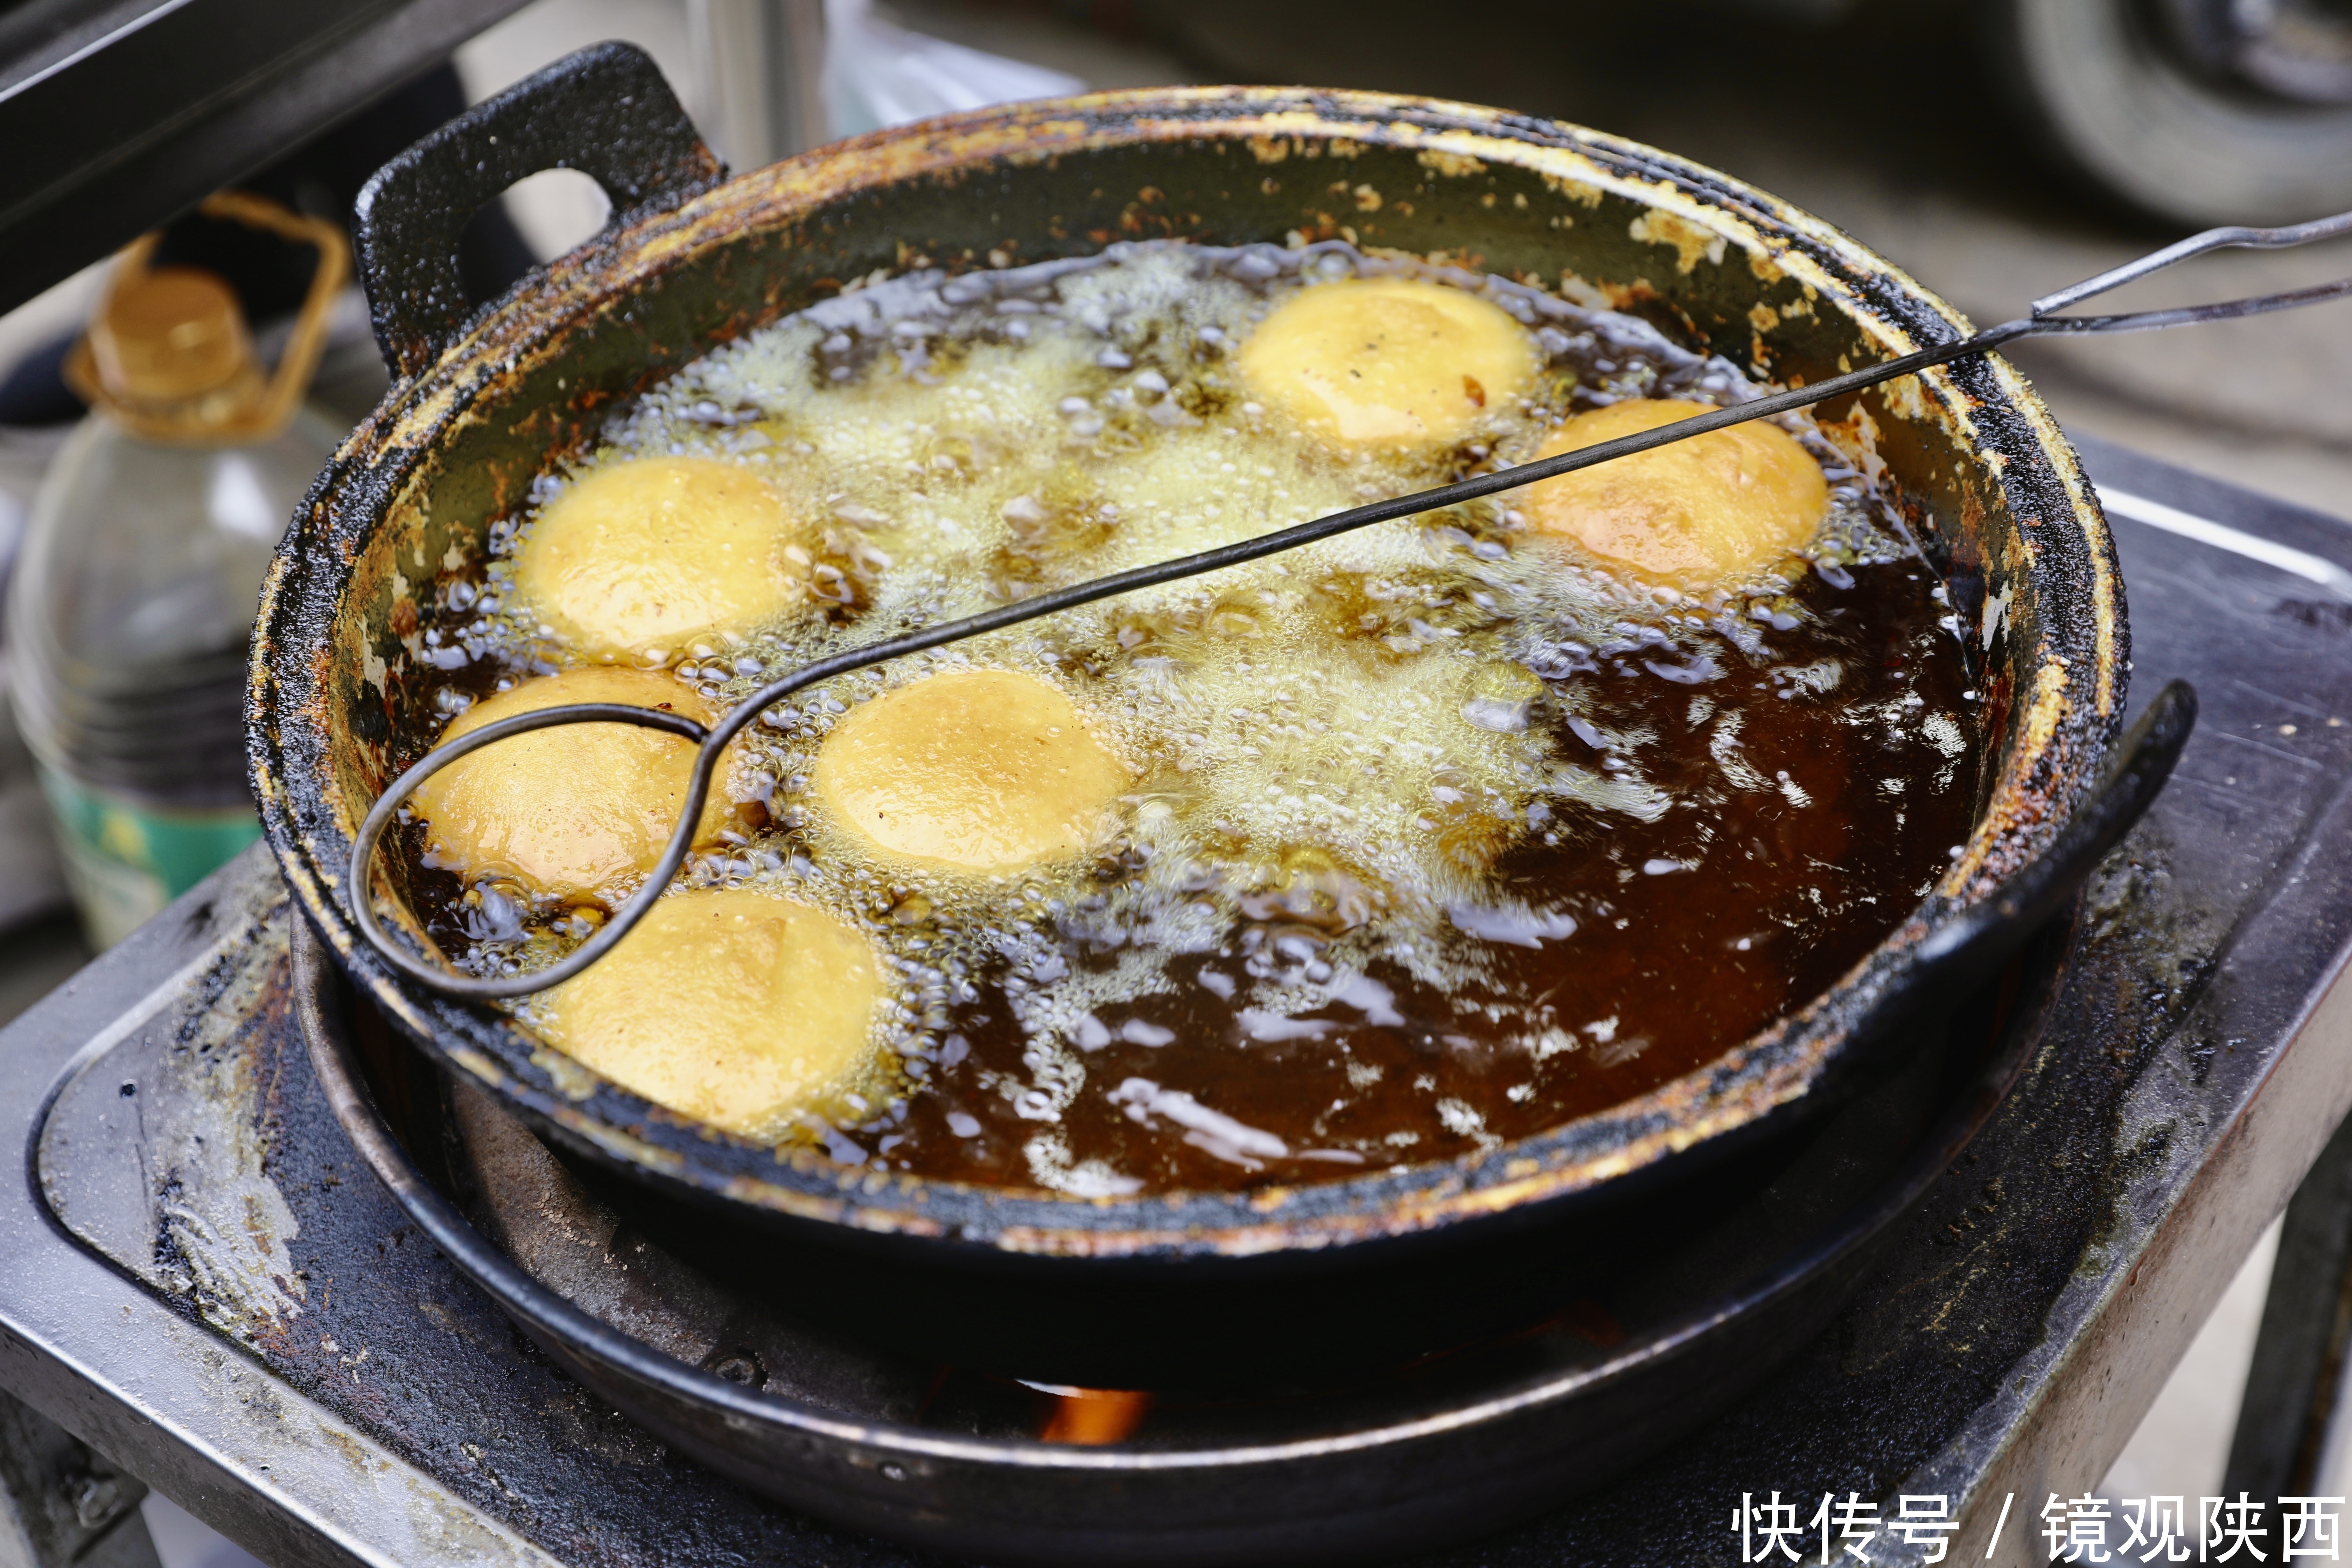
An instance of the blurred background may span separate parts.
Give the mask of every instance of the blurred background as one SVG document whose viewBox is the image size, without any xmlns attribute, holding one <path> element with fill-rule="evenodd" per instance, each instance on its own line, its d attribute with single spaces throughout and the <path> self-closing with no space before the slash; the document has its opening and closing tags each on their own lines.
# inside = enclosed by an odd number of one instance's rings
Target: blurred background
<svg viewBox="0 0 2352 1568">
<path fill-rule="evenodd" d="M 1079 90 L 1189 82 L 1305 83 L 1446 96 L 1577 122 L 1667 148 L 1763 187 L 1843 227 L 1985 324 L 2021 313 L 2031 299 L 2211 223 L 2294 221 L 2352 206 L 2352 4 L 2331 0 L 1496 0 L 1465 11 L 1380 0 L 545 0 L 449 5 L 417 5 L 453 44 L 310 115 L 300 135 L 254 132 L 226 178 L 310 217 L 343 225 L 360 184 L 385 158 L 461 109 L 588 42 L 626 38 L 654 56 L 721 154 L 746 168 L 831 138 L 949 110 Z M 2066 425 L 2341 519 L 2352 512 L 2352 305 L 2159 336 L 2020 345 L 2015 355 Z M 107 255 L 134 237 L 94 223 L 16 221 L 39 195 L 0 196 L 0 581 L 38 513 L 73 504 L 60 473 L 90 412 L 66 371 L 70 349 L 109 303 Z M 0 723 L 0 1020 L 47 992 L 173 885 L 164 872 L 129 881 L 100 834 L 63 859 L 31 752 Z M 305 303 L 310 254 L 214 215 L 171 221 L 154 259 L 210 268 L 233 286 L 257 366 L 277 363 L 304 331 L 320 341 L 305 412 L 278 440 L 330 441 L 370 408 L 385 384 L 355 288 Z M 2217 1489 L 2274 1247 L 2273 1227 L 2107 1482 L 2115 1496 Z M 605 201 L 585 176 L 557 173 L 525 181 L 467 234 L 467 287 L 484 299 L 602 225 Z M 0 111 L 75 58 L 79 28 L 124 7 L 35 0 L 0 5 Z M 2238 253 L 2118 299 L 2131 306 L 2268 290 L 2352 271 L 2352 247 L 2269 256 Z M 157 1498 L 150 1520 L 170 1568 L 250 1561 Z M 27 672 L 32 633 L 0 620 L 20 708 L 70 674 Z M 78 757 L 55 724 L 33 737 L 54 774 Z M 8 603 L 40 615 L 47 584 L 18 583 Z M 191 206 L 201 190 L 184 190 L 141 222 Z"/>
</svg>

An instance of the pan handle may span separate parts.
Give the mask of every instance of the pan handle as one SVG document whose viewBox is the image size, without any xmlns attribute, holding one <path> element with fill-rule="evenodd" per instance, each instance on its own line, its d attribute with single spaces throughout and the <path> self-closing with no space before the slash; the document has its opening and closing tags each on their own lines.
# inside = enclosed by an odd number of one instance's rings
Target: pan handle
<svg viewBox="0 0 2352 1568">
<path fill-rule="evenodd" d="M 2164 688 L 2121 741 L 2115 763 L 2045 852 L 1998 889 L 1930 935 L 1912 953 L 1912 966 L 1857 1034 L 1883 1032 L 1914 1017 L 1926 1005 L 1954 1000 L 1985 983 L 2074 895 L 2095 868 L 2129 832 L 2166 784 L 2196 722 L 2199 700 L 2190 683 L 2176 679 Z"/>
<path fill-rule="evenodd" d="M 474 213 L 521 178 L 555 167 L 579 170 L 593 178 L 612 201 L 606 233 L 651 212 L 676 205 L 725 178 L 725 166 L 701 139 L 651 58 L 631 44 L 606 42 L 573 53 L 473 108 L 395 156 L 370 179 L 354 204 L 356 248 L 376 340 L 396 377 L 412 379 L 432 364 L 460 334 L 477 310 L 461 283 L 457 261 L 458 241 Z"/>
</svg>

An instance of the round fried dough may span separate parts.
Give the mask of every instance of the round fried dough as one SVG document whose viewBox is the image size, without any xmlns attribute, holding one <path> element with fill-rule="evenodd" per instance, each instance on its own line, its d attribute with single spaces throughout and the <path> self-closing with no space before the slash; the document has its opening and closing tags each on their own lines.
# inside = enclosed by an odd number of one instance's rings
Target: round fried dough
<svg viewBox="0 0 2352 1568">
<path fill-rule="evenodd" d="M 1492 403 L 1518 395 L 1536 372 L 1537 359 L 1528 331 L 1498 306 L 1463 290 L 1418 279 L 1383 278 L 1335 282 L 1304 289 L 1277 307 L 1244 343 L 1237 360 L 1249 390 L 1310 428 L 1345 445 L 1407 447 L 1442 445 L 1464 436 Z"/>
<path fill-rule="evenodd" d="M 871 1051 L 874 1015 L 885 993 L 881 964 L 866 935 L 823 910 L 750 889 L 687 889 L 663 897 L 610 955 L 543 995 L 533 1011 L 533 1023 L 544 1039 L 594 1072 L 680 1114 L 739 1134 L 773 1136 L 793 1112 L 813 1107 L 853 1077 Z"/>
<path fill-rule="evenodd" d="M 755 474 L 732 463 L 699 458 L 648 458 L 599 468 L 568 489 L 532 523 L 516 555 L 516 587 L 523 601 L 576 648 L 590 655 L 672 652 L 692 638 L 772 623 L 807 595 L 807 573 L 786 552 L 800 535 L 777 492 Z"/>
<path fill-rule="evenodd" d="M 1653 580 L 1693 588 L 1748 577 L 1803 546 L 1819 525 L 1828 506 L 1828 485 L 1818 464 L 1792 436 L 1759 420 L 1714 432 L 1531 485 L 1520 507 L 1538 531 L 1579 542 L 1586 550 Z M 1630 399 L 1572 416 L 1545 443 L 1538 456 L 1554 456 L 1711 411 L 1710 405 L 1682 400 Z"/>
<path fill-rule="evenodd" d="M 1092 734 L 1064 692 L 1038 677 L 1003 670 L 977 670 L 934 675 L 866 702 L 845 717 L 819 749 L 813 775 L 817 796 L 833 816 L 888 855 L 917 863 L 971 872 L 1001 873 L 1076 854 L 1097 840 L 1129 775 L 1118 758 Z"/>
<path fill-rule="evenodd" d="M 689 777 L 696 747 L 682 736 L 617 722 L 553 726 L 505 739 L 459 759 L 426 780 L 413 797 L 439 856 L 472 877 L 510 876 L 541 894 L 579 897 L 650 869 L 674 828 Z M 708 724 L 712 713 L 699 697 L 664 672 L 592 667 L 530 680 L 473 704 L 440 737 L 451 741 L 496 720 L 563 704 L 598 702 L 667 709 Z M 725 811 L 723 771 L 701 819 L 704 837 L 713 835 Z"/>
</svg>

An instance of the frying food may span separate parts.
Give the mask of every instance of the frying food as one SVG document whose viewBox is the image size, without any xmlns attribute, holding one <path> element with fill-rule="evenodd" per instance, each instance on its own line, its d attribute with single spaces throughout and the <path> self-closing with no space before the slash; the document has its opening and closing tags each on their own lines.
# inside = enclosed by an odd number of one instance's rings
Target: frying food
<svg viewBox="0 0 2352 1568">
<path fill-rule="evenodd" d="M 1116 800 L 1129 781 L 1125 770 L 1058 688 L 1035 677 L 1002 669 L 936 675 L 861 705 L 824 740 L 814 764 L 814 790 L 835 818 L 887 856 L 945 868 L 1000 874 L 1072 856 L 1100 839 Z"/>
<path fill-rule="evenodd" d="M 1716 584 L 1749 578 L 1796 553 L 1810 541 L 1829 506 L 1829 487 L 1818 463 L 1785 431 L 1758 420 L 1540 482 L 1530 489 L 1524 506 L 1536 530 L 1575 541 L 1591 552 L 1649 579 L 1703 594 Z M 1541 446 L 1537 456 L 1549 458 L 1708 412 L 1708 405 L 1682 400 L 1635 398 L 1575 415 Z"/>
<path fill-rule="evenodd" d="M 1457 440 L 1476 423 L 1490 400 L 1517 397 L 1536 372 L 1536 359 L 1528 330 L 1500 308 L 1469 292 L 1424 280 L 1391 277 L 1340 281 L 1292 294 L 1251 333 L 1239 353 L 1239 365 L 1250 389 L 1299 422 L 1342 443 L 1426 446 Z"/>
<path fill-rule="evenodd" d="M 532 894 L 567 900 L 619 889 L 648 871 L 671 836 L 683 805 L 695 748 L 682 737 L 625 723 L 548 727 L 509 739 L 463 757 L 425 782 L 415 796 L 416 811 L 431 824 L 429 856 L 478 881 L 518 880 Z M 671 710 L 705 723 L 712 717 L 709 702 L 665 672 L 589 667 L 526 681 L 469 706 L 441 737 L 452 741 L 499 719 L 570 703 L 608 703 Z M 702 837 L 708 841 L 727 809 L 722 790 L 705 806 Z"/>
<path fill-rule="evenodd" d="M 813 1103 L 848 1093 L 861 1078 L 872 1076 L 871 1036 L 885 996 L 881 963 L 868 941 L 854 927 L 817 909 L 755 891 L 686 889 L 663 900 L 610 957 L 541 997 L 535 1016 L 544 1037 L 588 1068 L 675 1111 L 730 1131 L 766 1134 Z"/>
<path fill-rule="evenodd" d="M 1832 984 L 1927 893 L 1968 829 L 1977 784 L 1970 679 L 1936 578 L 1848 449 L 1792 416 L 1066 612 L 816 685 L 761 716 L 680 883 L 609 958 L 516 1013 L 552 1047 L 674 1110 L 740 1135 L 924 1176 L 1090 1195 L 1313 1181 L 1491 1148 L 1638 1096 L 1707 1063 Z M 783 670 L 914 627 L 1756 395 L 1744 372 L 1633 316 L 1577 304 L 1537 284 L 1325 243 L 1287 247 L 1139 244 L 1041 265 L 871 279 L 718 349 L 646 394 L 492 532 L 496 553 L 440 596 L 442 645 L 481 649 L 432 700 L 468 721 L 592 674 L 665 683 L 719 712 Z M 581 752 L 559 765 L 480 767 L 418 802 L 410 883 L 444 949 L 476 971 L 530 971 L 575 946 L 668 831 L 651 779 Z M 520 830 L 487 833 L 502 790 L 524 821 L 557 793 L 604 848 L 524 866 Z M 515 918 L 487 920 L 483 880 L 497 873 Z"/>
<path fill-rule="evenodd" d="M 539 518 L 516 562 L 518 587 L 572 647 L 588 655 L 640 654 L 656 664 L 694 639 L 771 622 L 806 593 L 805 559 L 777 493 L 757 475 L 735 465 L 698 458 L 650 457 L 602 468 L 568 491 Z"/>
</svg>

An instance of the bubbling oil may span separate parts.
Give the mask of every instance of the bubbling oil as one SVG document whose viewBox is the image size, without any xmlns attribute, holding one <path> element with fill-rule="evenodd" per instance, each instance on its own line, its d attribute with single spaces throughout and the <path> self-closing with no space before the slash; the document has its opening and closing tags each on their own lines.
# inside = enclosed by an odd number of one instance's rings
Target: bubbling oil
<svg viewBox="0 0 2352 1568">
<path fill-rule="evenodd" d="M 1902 919 L 1967 833 L 1976 763 L 1962 655 L 1891 510 L 1815 429 L 1781 421 L 1824 470 L 1830 510 L 1800 558 L 1696 592 L 1638 582 L 1530 528 L 1508 493 L 971 639 L 803 693 L 747 732 L 749 797 L 688 883 L 758 889 L 823 910 L 869 935 L 890 973 L 867 1062 L 762 1138 L 818 1142 L 835 1159 L 941 1177 L 1096 1195 L 1314 1180 L 1487 1148 L 1638 1094 L 1708 1059 L 1822 988 Z M 444 584 L 428 628 L 441 716 L 534 672 L 614 658 L 667 668 L 721 708 L 784 669 L 904 630 L 1530 458 L 1568 416 L 1632 396 L 1730 404 L 1759 394 L 1731 363 L 1684 350 L 1647 323 L 1499 279 L 1325 245 L 1293 249 L 1146 244 L 1023 268 L 878 278 L 709 353 L 623 413 L 583 464 L 542 478 L 525 513 L 498 524 L 486 573 Z M 1014 670 L 1058 688 L 1134 782 L 1083 854 L 992 876 L 898 861 L 826 812 L 810 782 L 827 734 L 857 705 L 940 673 Z M 511 558 L 540 511 L 607 466 L 660 456 L 740 463 L 785 499 L 809 595 L 781 620 L 623 655 L 569 646 L 518 595 Z M 1298 289 L 1397 275 L 1477 293 L 1526 329 L 1538 372 L 1439 446 L 1343 446 L 1255 399 L 1236 357 L 1256 322 Z M 477 970 L 527 971 L 579 941 L 604 911 L 420 871 L 416 885 L 443 942 Z"/>
</svg>

